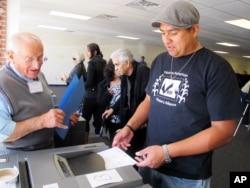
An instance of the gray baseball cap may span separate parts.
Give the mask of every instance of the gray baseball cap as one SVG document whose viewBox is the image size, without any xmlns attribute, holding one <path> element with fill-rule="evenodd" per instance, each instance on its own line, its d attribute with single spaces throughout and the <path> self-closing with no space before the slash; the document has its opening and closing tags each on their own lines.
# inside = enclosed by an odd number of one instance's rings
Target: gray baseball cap
<svg viewBox="0 0 250 188">
<path fill-rule="evenodd" d="M 164 9 L 156 18 L 152 20 L 152 26 L 155 27 L 160 27 L 160 23 L 164 23 L 172 26 L 178 28 L 188 28 L 195 24 L 199 23 L 200 15 L 198 11 L 193 5 L 188 2 L 184 1 L 178 1 L 173 3 Z"/>
</svg>

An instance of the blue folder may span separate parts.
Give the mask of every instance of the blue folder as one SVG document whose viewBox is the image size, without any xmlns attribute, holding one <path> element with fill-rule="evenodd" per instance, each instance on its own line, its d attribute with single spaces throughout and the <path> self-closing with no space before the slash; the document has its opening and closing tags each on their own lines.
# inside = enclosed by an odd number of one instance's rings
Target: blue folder
<svg viewBox="0 0 250 188">
<path fill-rule="evenodd" d="M 56 127 L 54 128 L 56 133 L 61 137 L 59 138 L 65 139 L 71 125 L 70 121 L 70 117 L 72 113 L 78 111 L 79 109 L 80 104 L 82 101 L 83 97 L 85 93 L 85 87 L 82 75 L 80 79 L 79 79 L 77 75 L 75 75 L 70 83 L 67 88 L 58 106 L 58 108 L 63 110 L 66 115 L 64 120 L 64 124 L 68 126 L 68 129 L 64 129 Z"/>
</svg>

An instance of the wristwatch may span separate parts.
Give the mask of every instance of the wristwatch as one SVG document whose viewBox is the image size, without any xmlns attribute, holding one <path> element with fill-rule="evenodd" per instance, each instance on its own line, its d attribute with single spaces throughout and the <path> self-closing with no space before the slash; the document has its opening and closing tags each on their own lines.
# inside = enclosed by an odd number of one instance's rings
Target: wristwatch
<svg viewBox="0 0 250 188">
<path fill-rule="evenodd" d="M 171 157 L 170 156 L 168 151 L 167 144 L 166 144 L 162 145 L 162 146 L 165 157 L 165 162 L 167 163 L 171 163 L 172 161 Z"/>
</svg>

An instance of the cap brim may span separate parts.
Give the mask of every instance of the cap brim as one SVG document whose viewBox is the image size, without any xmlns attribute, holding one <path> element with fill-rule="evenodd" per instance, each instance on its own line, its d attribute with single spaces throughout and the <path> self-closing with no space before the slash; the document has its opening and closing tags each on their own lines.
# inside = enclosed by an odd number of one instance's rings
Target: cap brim
<svg viewBox="0 0 250 188">
<path fill-rule="evenodd" d="M 171 26 L 175 28 L 188 28 L 192 27 L 192 25 L 182 24 L 177 25 L 175 24 L 167 23 L 163 21 L 157 20 L 159 21 L 154 21 L 151 23 L 152 27 L 154 27 L 159 28 L 161 23 L 164 24 L 170 25 Z"/>
<path fill-rule="evenodd" d="M 152 27 L 160 27 L 160 23 L 158 22 L 152 22 Z"/>
</svg>

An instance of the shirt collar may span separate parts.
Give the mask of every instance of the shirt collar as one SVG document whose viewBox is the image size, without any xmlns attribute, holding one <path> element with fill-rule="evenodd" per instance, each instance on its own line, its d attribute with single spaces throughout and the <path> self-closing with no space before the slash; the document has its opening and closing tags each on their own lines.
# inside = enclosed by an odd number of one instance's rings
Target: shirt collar
<svg viewBox="0 0 250 188">
<path fill-rule="evenodd" d="M 10 68 L 18 77 L 28 82 L 31 82 L 35 80 L 28 78 L 24 76 L 20 73 L 18 71 L 15 67 L 13 63 L 8 62 L 6 66 Z"/>
</svg>

